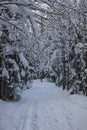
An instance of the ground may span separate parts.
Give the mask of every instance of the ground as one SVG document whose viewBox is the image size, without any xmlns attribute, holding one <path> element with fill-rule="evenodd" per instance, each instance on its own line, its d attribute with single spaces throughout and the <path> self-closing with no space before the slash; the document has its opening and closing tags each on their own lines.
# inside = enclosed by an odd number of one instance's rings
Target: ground
<svg viewBox="0 0 87 130">
<path fill-rule="evenodd" d="M 0 100 L 0 130 L 87 130 L 87 97 L 86 97 L 82 95 L 68 95 L 70 94 L 66 91 L 64 91 L 60 88 L 51 83 L 45 81 L 41 82 L 38 80 L 37 80 L 33 82 L 32 87 L 32 88 L 23 92 L 21 101 L 15 102 L 4 102 Z"/>
</svg>

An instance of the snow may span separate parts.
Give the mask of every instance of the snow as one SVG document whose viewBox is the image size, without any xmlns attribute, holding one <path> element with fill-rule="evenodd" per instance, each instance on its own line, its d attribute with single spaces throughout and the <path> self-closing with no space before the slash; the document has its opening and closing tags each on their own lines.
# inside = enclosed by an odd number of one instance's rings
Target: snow
<svg viewBox="0 0 87 130">
<path fill-rule="evenodd" d="M 15 60 L 9 58 L 8 60 L 11 64 L 12 62 L 13 67 L 11 68 L 15 71 L 19 71 L 19 67 L 15 61 Z"/>
<path fill-rule="evenodd" d="M 68 95 L 70 94 L 66 91 L 64 91 L 60 88 L 56 87 L 54 83 L 50 83 L 45 80 L 42 82 L 39 81 L 41 80 L 35 80 L 32 85 L 32 88 L 23 92 L 21 101 L 15 102 L 4 102 L 0 100 L 0 130 L 87 130 L 87 97 L 86 97 L 82 95 Z"/>
<path fill-rule="evenodd" d="M 85 73 L 87 73 L 87 69 L 85 69 Z"/>
<path fill-rule="evenodd" d="M 76 54 L 81 53 L 84 46 L 83 47 L 84 44 L 83 43 L 79 43 L 75 46 L 75 50 Z"/>
<path fill-rule="evenodd" d="M 21 76 L 24 77 L 26 76 L 24 75 L 26 75 L 24 70 L 22 68 L 21 72 Z"/>
<path fill-rule="evenodd" d="M 10 45 L 8 44 L 6 45 L 4 45 L 5 51 L 5 53 L 8 53 L 6 54 L 11 53 L 12 49 Z"/>
<path fill-rule="evenodd" d="M 10 78 L 8 72 L 6 68 L 4 66 L 2 73 L 2 77 L 6 77 L 8 80 Z"/>
<path fill-rule="evenodd" d="M 20 53 L 19 56 L 20 60 L 22 63 L 25 69 L 28 67 L 28 63 L 23 54 L 24 53 Z"/>
<path fill-rule="evenodd" d="M 11 12 L 15 14 L 16 13 L 20 13 L 20 11 L 19 7 L 14 4 L 15 5 L 7 5 Z"/>
</svg>

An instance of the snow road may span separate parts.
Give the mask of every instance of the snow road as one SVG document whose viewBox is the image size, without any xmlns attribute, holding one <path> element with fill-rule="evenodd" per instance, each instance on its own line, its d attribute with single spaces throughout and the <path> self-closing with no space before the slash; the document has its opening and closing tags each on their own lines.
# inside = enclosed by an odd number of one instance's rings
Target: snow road
<svg viewBox="0 0 87 130">
<path fill-rule="evenodd" d="M 31 89 L 27 90 L 23 93 L 22 98 L 19 102 L 9 103 L 1 101 L 0 102 L 0 130 L 87 130 L 87 97 L 80 95 L 81 96 L 75 95 L 70 96 L 68 92 L 64 91 L 61 90 L 63 89 L 56 87 L 53 83 L 45 82 L 40 82 L 39 80 L 35 80 L 37 81 L 34 81 L 33 86 Z"/>
</svg>

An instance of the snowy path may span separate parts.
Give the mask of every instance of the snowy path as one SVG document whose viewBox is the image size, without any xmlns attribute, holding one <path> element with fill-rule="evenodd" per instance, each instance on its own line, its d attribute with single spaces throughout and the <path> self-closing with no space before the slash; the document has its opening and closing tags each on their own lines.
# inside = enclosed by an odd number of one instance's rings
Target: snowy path
<svg viewBox="0 0 87 130">
<path fill-rule="evenodd" d="M 37 80 L 38 81 L 34 81 L 33 86 L 34 87 L 24 92 L 22 96 L 24 97 L 18 102 L 12 103 L 5 103 L 7 102 L 0 101 L 0 130 L 87 130 L 87 97 L 75 95 L 69 96 L 68 92 L 64 91 L 61 89 L 57 87 L 52 83 L 45 82 L 41 82 Z"/>
</svg>

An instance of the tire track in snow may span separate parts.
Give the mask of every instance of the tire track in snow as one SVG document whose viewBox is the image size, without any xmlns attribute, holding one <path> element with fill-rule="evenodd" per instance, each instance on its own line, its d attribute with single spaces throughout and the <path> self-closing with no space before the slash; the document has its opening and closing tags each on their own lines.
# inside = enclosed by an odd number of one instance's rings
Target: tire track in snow
<svg viewBox="0 0 87 130">
<path fill-rule="evenodd" d="M 20 119 L 23 120 L 25 113 L 26 109 L 25 105 L 26 107 L 26 103 L 21 103 L 19 107 L 19 105 L 13 110 L 13 114 L 12 112 L 11 115 L 9 119 L 9 123 L 7 127 L 7 129 L 8 129 L 11 130 L 9 129 L 16 130 L 20 130 L 19 127 L 20 123 L 21 125 Z M 24 111 L 23 109 L 24 107 Z M 22 111 L 22 115 L 21 113 Z"/>
<path fill-rule="evenodd" d="M 9 125 L 9 129 L 16 130 L 27 130 L 25 129 L 26 127 L 26 123 L 28 116 L 28 111 L 29 111 L 31 106 L 32 106 L 33 99 L 30 100 L 25 102 L 26 103 L 21 103 L 21 105 L 17 108 L 15 109 L 13 114 L 10 118 L 9 123 L 8 127 Z"/>
<path fill-rule="evenodd" d="M 26 110 L 25 111 L 25 118 L 23 119 L 22 126 L 20 129 L 16 129 L 19 130 L 26 130 L 26 126 L 28 118 L 28 113 L 29 111 L 31 106 L 32 106 L 33 101 L 32 99 L 28 106 Z M 27 104 L 26 103 L 26 105 L 27 105 Z"/>
<path fill-rule="evenodd" d="M 32 99 L 31 104 L 30 102 L 26 110 L 25 111 L 25 117 L 21 123 L 22 124 L 18 127 L 21 127 L 16 129 L 18 130 L 28 130 L 26 129 L 30 130 L 30 129 L 34 130 L 38 130 L 37 121 L 37 113 L 38 103 L 37 99 Z M 30 114 L 30 119 L 29 117 Z M 29 128 L 28 129 L 28 127 L 29 127 Z"/>
<path fill-rule="evenodd" d="M 39 129 L 37 125 L 37 113 L 38 105 L 38 101 L 37 98 L 34 102 L 33 106 L 32 117 L 32 130 L 38 130 Z"/>
</svg>

